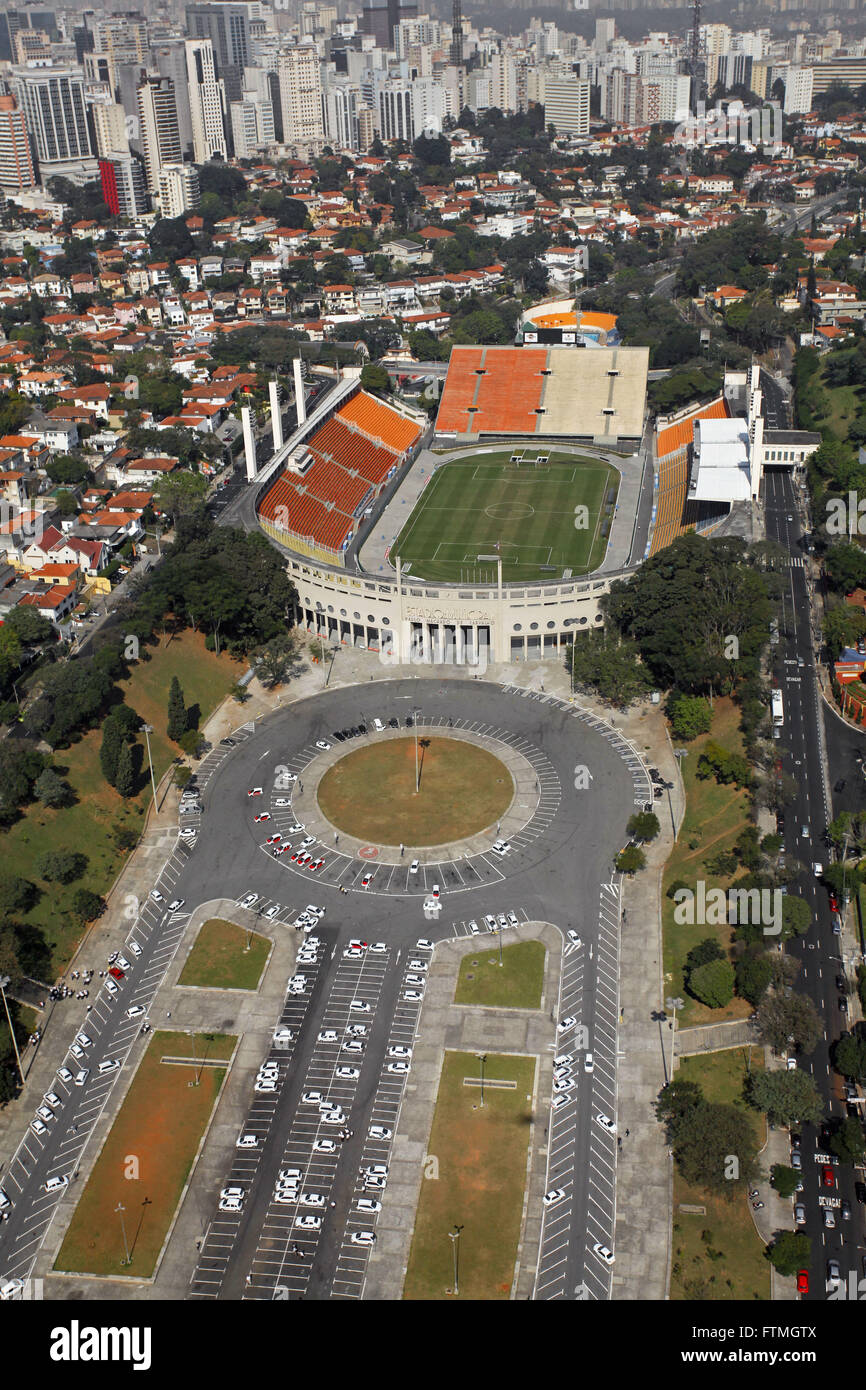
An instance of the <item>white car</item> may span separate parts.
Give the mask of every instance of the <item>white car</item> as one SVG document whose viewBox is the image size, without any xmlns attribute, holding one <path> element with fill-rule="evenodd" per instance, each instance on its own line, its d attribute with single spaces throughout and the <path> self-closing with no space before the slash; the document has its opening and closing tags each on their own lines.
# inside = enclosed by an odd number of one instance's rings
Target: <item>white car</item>
<svg viewBox="0 0 866 1390">
<path fill-rule="evenodd" d="M 500 931 L 507 929 L 508 925 L 508 921 L 504 913 L 500 913 L 498 916 L 498 927 Z"/>
<path fill-rule="evenodd" d="M 554 1080 L 552 1089 L 556 1094 L 565 1093 L 574 1089 L 574 1081 L 569 1077 L 562 1077 Z"/>
<path fill-rule="evenodd" d="M 485 924 L 489 932 L 495 932 L 497 928 L 496 918 L 491 914 L 487 914 L 484 918 Z"/>
<path fill-rule="evenodd" d="M 369 950 L 374 953 L 383 953 L 387 951 L 387 943 L 383 942 L 370 943 Z"/>
<path fill-rule="evenodd" d="M 150 891 L 150 897 L 155 903 L 160 904 L 165 900 L 163 896 L 156 888 Z"/>
<path fill-rule="evenodd" d="M 320 1106 L 324 1101 L 324 1097 L 320 1091 L 310 1091 L 302 1094 L 302 1103 L 305 1104 Z"/>
<path fill-rule="evenodd" d="M 594 1071 L 594 1055 L 590 1052 L 586 1052 L 584 1059 L 584 1074 L 591 1075 Z"/>
<path fill-rule="evenodd" d="M 432 951 L 434 948 L 434 943 L 428 939 L 421 938 L 416 943 L 416 949 L 420 951 Z"/>
<path fill-rule="evenodd" d="M 468 923 L 468 928 L 471 935 L 481 934 L 481 929 L 475 920 L 470 920 Z"/>
<path fill-rule="evenodd" d="M 317 1231 L 321 1229 L 321 1217 L 310 1213 L 306 1213 L 297 1216 L 294 1223 L 295 1227 L 304 1230 L 313 1231 Z"/>
<path fill-rule="evenodd" d="M 602 1243 L 595 1243 L 592 1248 L 597 1257 L 609 1266 L 613 1264 L 615 1260 L 614 1254 L 607 1246 Z"/>
<path fill-rule="evenodd" d="M 41 1136 L 48 1132 L 46 1124 L 40 1118 L 34 1118 L 30 1125 L 30 1128 L 36 1135 Z"/>
<path fill-rule="evenodd" d="M 510 845 L 505 843 L 494 843 L 490 850 L 495 853 L 500 857 L 503 857 L 510 852 Z"/>
<path fill-rule="evenodd" d="M 238 1138 L 236 1142 L 236 1147 L 245 1150 L 257 1149 L 259 1144 L 259 1139 L 257 1135 L 250 1133 L 242 1133 Z"/>
<path fill-rule="evenodd" d="M 130 964 L 123 955 L 118 955 L 116 963 L 119 968 L 125 971 L 127 971 L 132 968 Z"/>
<path fill-rule="evenodd" d="M 144 1007 L 140 1005 L 134 1005 L 126 1010 L 126 1016 L 131 1019 L 144 1015 L 146 1011 Z"/>
<path fill-rule="evenodd" d="M 429 962 L 418 958 L 410 958 L 407 965 L 407 969 L 414 971 L 427 971 Z"/>
<path fill-rule="evenodd" d="M 373 1124 L 369 1130 L 369 1137 L 374 1140 L 386 1141 L 392 1138 L 393 1132 L 389 1127 L 377 1124 Z"/>
<path fill-rule="evenodd" d="M 249 891 L 240 901 L 240 906 L 248 909 L 254 906 L 258 901 L 258 894 Z"/>
<path fill-rule="evenodd" d="M 371 1008 L 370 1004 L 354 998 L 350 1003 L 349 1008 L 351 1012 L 371 1013 Z"/>
<path fill-rule="evenodd" d="M 567 939 L 576 947 L 580 947 L 582 945 L 582 941 L 579 935 L 573 930 L 567 930 Z"/>
<path fill-rule="evenodd" d="M 101 1062 L 97 1068 L 98 1075 L 104 1075 L 118 1069 L 120 1065 L 119 1060 L 115 1059 L 110 1060 L 106 1059 Z"/>
<path fill-rule="evenodd" d="M 81 1060 L 84 1055 L 83 1049 L 76 1043 L 74 1043 L 70 1046 L 69 1051 L 77 1060 Z"/>
<path fill-rule="evenodd" d="M 572 1054 L 564 1053 L 554 1057 L 554 1068 L 569 1066 L 573 1060 Z"/>
<path fill-rule="evenodd" d="M 49 1091 L 44 1094 L 43 1101 L 53 1109 L 59 1108 L 62 1104 L 62 1099 L 53 1091 Z"/>
<path fill-rule="evenodd" d="M 257 1077 L 254 1087 L 255 1094 L 272 1094 L 276 1093 L 278 1087 L 276 1079 L 271 1077 Z"/>
<path fill-rule="evenodd" d="M 603 1113 L 596 1114 L 596 1122 L 611 1135 L 616 1134 L 617 1127 L 615 1121 Z"/>
<path fill-rule="evenodd" d="M 316 1192 L 305 1192 L 300 1199 L 300 1204 L 309 1207 L 321 1209 L 325 1207 L 326 1203 L 326 1199 L 324 1195 Z"/>
<path fill-rule="evenodd" d="M 567 1032 L 577 1026 L 577 1019 L 572 1016 L 568 1016 L 563 1018 L 558 1025 L 558 1032 Z"/>
<path fill-rule="evenodd" d="M 360 1072 L 358 1068 L 349 1066 L 338 1066 L 335 1070 L 335 1076 L 342 1079 L 356 1079 L 360 1076 Z"/>
<path fill-rule="evenodd" d="M 403 1045 L 392 1045 L 387 1050 L 387 1056 L 395 1058 L 402 1058 L 409 1059 L 412 1055 L 412 1049 Z"/>
<path fill-rule="evenodd" d="M 405 1061 L 395 1061 L 387 1064 L 386 1071 L 392 1074 L 405 1074 L 409 1072 L 410 1068 L 409 1063 Z"/>
<path fill-rule="evenodd" d="M 549 1191 L 544 1195 L 543 1200 L 544 1206 L 549 1207 L 557 1204 L 565 1198 L 566 1194 L 564 1189 L 558 1188 Z"/>
<path fill-rule="evenodd" d="M 197 833 L 196 829 L 192 827 L 185 827 L 180 830 L 179 835 L 180 837 L 188 840 L 196 838 Z"/>
<path fill-rule="evenodd" d="M 179 911 L 185 904 L 185 899 L 181 898 L 176 898 L 169 903 L 168 910 L 172 912 Z"/>
<path fill-rule="evenodd" d="M 341 1109 L 335 1109 L 322 1114 L 321 1119 L 323 1123 L 332 1125 L 341 1124 L 345 1124 L 347 1118 Z"/>
<path fill-rule="evenodd" d="M 412 973 L 409 973 L 405 978 L 405 983 L 411 986 L 422 987 L 425 985 L 425 980 L 424 976 Z"/>
<path fill-rule="evenodd" d="M 419 861 L 415 858 L 411 863 L 409 867 L 409 873 L 414 874 L 418 872 L 419 866 Z"/>
<path fill-rule="evenodd" d="M 266 920 L 273 921 L 279 913 L 281 909 L 280 904 L 275 904 L 267 910 L 264 915 Z"/>
<path fill-rule="evenodd" d="M 357 1202 L 357 1209 L 362 1212 L 373 1214 L 382 1211 L 382 1204 L 376 1199 L 365 1197 L 360 1197 Z"/>
<path fill-rule="evenodd" d="M 361 883 L 361 887 L 365 889 L 367 888 L 372 880 L 373 876 L 372 872 L 367 872 L 363 877 Z"/>
<path fill-rule="evenodd" d="M 129 947 L 131 951 L 136 958 L 140 957 L 142 953 L 142 949 L 136 941 L 131 940 L 129 943 Z"/>
<path fill-rule="evenodd" d="M 221 1197 L 218 1204 L 218 1209 L 222 1212 L 238 1214 L 242 1211 L 243 1205 L 242 1201 L 235 1197 Z"/>
<path fill-rule="evenodd" d="M 105 981 L 105 988 L 107 993 L 112 996 L 118 995 L 119 991 L 118 986 L 114 979 L 108 977 Z"/>
<path fill-rule="evenodd" d="M 299 1199 L 299 1193 L 297 1188 L 291 1187 L 276 1187 L 274 1194 L 273 1199 L 276 1204 L 297 1204 Z"/>
<path fill-rule="evenodd" d="M 509 926 L 516 929 L 519 925 L 519 920 L 513 911 L 509 911 L 507 915 Z"/>
<path fill-rule="evenodd" d="M 786 1068 L 789 1072 L 797 1069 L 797 1062 L 796 1057 L 788 1056 L 786 1060 Z"/>
<path fill-rule="evenodd" d="M 291 799 L 283 796 L 275 798 L 274 804 L 276 808 L 283 808 L 291 806 Z"/>
<path fill-rule="evenodd" d="M 276 1028 L 273 1033 L 273 1040 L 275 1044 L 280 1044 L 292 1041 L 294 1038 L 294 1033 L 286 1025 L 281 1025 Z"/>
<path fill-rule="evenodd" d="M 351 1234 L 350 1240 L 352 1244 L 362 1246 L 372 1246 L 376 1240 L 376 1233 L 366 1230 L 360 1231 L 356 1231 Z"/>
<path fill-rule="evenodd" d="M 326 1029 L 319 1032 L 317 1036 L 317 1041 L 323 1043 L 334 1043 L 339 1041 L 338 1033 L 332 1029 Z"/>
<path fill-rule="evenodd" d="M 304 909 L 305 913 L 320 919 L 326 914 L 326 908 L 309 904 Z"/>
<path fill-rule="evenodd" d="M 364 1053 L 364 1042 L 357 1038 L 352 1038 L 342 1043 L 342 1050 L 346 1052 L 358 1055 Z"/>
<path fill-rule="evenodd" d="M 17 1301 L 23 1299 L 25 1287 L 24 1280 L 20 1278 L 14 1278 L 3 1283 L 0 1287 L 0 1301 Z"/>
<path fill-rule="evenodd" d="M 413 989 L 405 990 L 402 998 L 407 1002 L 419 1002 L 423 1000 L 423 994 L 417 990 Z"/>
<path fill-rule="evenodd" d="M 553 1096 L 551 1103 L 551 1109 L 556 1110 L 568 1104 L 571 1098 L 566 1094 L 558 1093 Z"/>
<path fill-rule="evenodd" d="M 64 1066 L 61 1066 L 56 1073 L 59 1078 L 67 1084 L 71 1084 L 73 1080 L 73 1075 L 70 1069 Z"/>
<path fill-rule="evenodd" d="M 313 1145 L 313 1151 L 321 1153 L 332 1154 L 337 1153 L 337 1145 L 335 1141 L 326 1137 L 321 1137 L 316 1139 Z"/>
<path fill-rule="evenodd" d="M 332 745 L 328 741 L 321 739 L 316 741 L 316 747 L 324 751 L 329 751 Z"/>
</svg>

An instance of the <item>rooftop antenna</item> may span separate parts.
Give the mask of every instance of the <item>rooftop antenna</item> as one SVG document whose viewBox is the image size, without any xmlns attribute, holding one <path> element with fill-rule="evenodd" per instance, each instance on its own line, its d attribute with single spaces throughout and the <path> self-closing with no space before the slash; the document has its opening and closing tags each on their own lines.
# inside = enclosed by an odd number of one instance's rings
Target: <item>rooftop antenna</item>
<svg viewBox="0 0 866 1390">
<path fill-rule="evenodd" d="M 463 62 L 463 40 L 462 17 L 462 7 L 461 0 L 453 0 L 452 19 L 452 36 L 450 48 L 450 61 L 456 66 L 461 66 Z"/>
</svg>

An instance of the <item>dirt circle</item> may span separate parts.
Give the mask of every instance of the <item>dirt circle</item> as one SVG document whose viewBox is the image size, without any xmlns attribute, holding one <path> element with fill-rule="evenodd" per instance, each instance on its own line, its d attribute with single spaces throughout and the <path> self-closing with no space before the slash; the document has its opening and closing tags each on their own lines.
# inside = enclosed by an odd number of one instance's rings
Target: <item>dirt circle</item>
<svg viewBox="0 0 866 1390">
<path fill-rule="evenodd" d="M 416 792 L 416 753 L 414 737 L 389 739 L 359 748 L 343 757 L 326 771 L 316 789 L 320 812 L 342 833 L 379 845 L 405 845 L 407 850 L 443 844 L 466 838 L 497 824 L 511 805 L 515 790 L 511 773 L 498 757 L 477 745 L 461 740 L 423 736 L 419 738 L 420 791 Z"/>
</svg>

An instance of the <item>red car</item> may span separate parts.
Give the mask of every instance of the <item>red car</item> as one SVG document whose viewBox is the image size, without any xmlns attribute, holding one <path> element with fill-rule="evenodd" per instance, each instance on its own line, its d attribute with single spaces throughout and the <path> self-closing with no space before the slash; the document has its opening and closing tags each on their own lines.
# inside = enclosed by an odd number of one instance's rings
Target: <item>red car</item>
<svg viewBox="0 0 866 1390">
<path fill-rule="evenodd" d="M 839 910 L 838 902 L 835 896 L 831 894 L 829 897 L 829 904 L 831 911 L 838 912 Z"/>
<path fill-rule="evenodd" d="M 808 1271 L 804 1269 L 797 1272 L 797 1292 L 800 1294 L 808 1294 L 809 1290 L 809 1278 Z"/>
<path fill-rule="evenodd" d="M 834 1170 L 831 1166 L 827 1165 L 822 1167 L 822 1182 L 825 1187 L 833 1188 L 835 1185 L 835 1179 Z"/>
<path fill-rule="evenodd" d="M 122 980 L 125 976 L 125 972 L 116 966 L 115 966 L 110 968 L 109 973 L 115 980 Z"/>
</svg>

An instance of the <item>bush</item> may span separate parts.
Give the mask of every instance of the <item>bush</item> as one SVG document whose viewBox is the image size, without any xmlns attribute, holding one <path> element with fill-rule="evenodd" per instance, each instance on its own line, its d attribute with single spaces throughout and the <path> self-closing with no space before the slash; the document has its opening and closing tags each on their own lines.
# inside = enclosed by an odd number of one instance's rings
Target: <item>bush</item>
<svg viewBox="0 0 866 1390">
<path fill-rule="evenodd" d="M 628 846 L 617 855 L 615 862 L 616 869 L 623 873 L 633 874 L 646 866 L 646 858 L 643 852 L 636 846 Z"/>
<path fill-rule="evenodd" d="M 86 855 L 75 852 L 55 851 L 44 854 L 38 862 L 38 871 L 41 877 L 49 881 L 56 881 L 66 885 L 81 877 L 86 870 L 88 862 Z"/>
<path fill-rule="evenodd" d="M 726 960 L 713 960 L 690 973 L 687 986 L 690 993 L 711 1008 L 720 1008 L 725 1006 L 733 999 L 735 975 L 733 966 Z"/>
<path fill-rule="evenodd" d="M 73 914 L 79 919 L 82 924 L 95 920 L 102 912 L 104 908 L 104 901 L 100 896 L 87 889 L 80 889 L 73 895 L 71 907 Z"/>
</svg>

